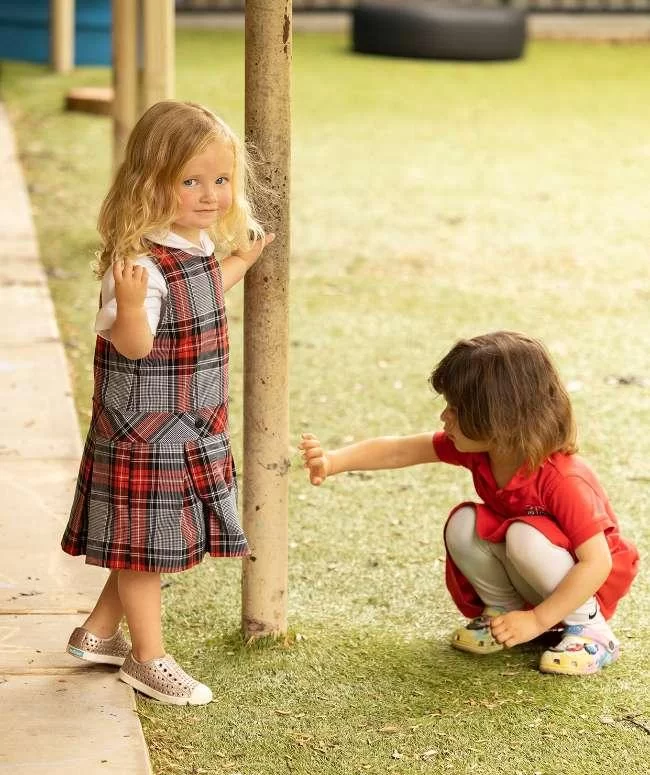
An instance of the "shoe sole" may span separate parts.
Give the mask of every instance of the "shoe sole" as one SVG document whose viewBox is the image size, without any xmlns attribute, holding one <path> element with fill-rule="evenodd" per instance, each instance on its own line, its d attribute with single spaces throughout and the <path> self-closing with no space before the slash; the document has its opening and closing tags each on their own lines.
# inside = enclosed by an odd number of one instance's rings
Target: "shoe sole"
<svg viewBox="0 0 650 775">
<path fill-rule="evenodd" d="M 67 645 L 67 653 L 79 659 L 98 664 L 106 664 L 116 666 L 122 666 L 126 658 L 115 656 L 103 655 L 83 650 L 69 644 Z"/>
<path fill-rule="evenodd" d="M 118 675 L 119 679 L 144 695 L 157 700 L 162 703 L 181 706 L 184 705 L 203 705 L 208 704 L 212 701 L 212 697 L 206 701 L 194 701 L 190 698 L 177 697 L 164 694 L 139 681 L 121 670 Z"/>
<path fill-rule="evenodd" d="M 453 648 L 461 651 L 478 655 L 488 655 L 501 652 L 505 648 L 501 645 L 487 649 L 466 644 L 452 640 L 450 643 Z"/>
<path fill-rule="evenodd" d="M 607 655 L 600 664 L 595 665 L 589 669 L 579 669 L 568 667 L 565 668 L 556 664 L 545 665 L 540 662 L 539 667 L 539 671 L 543 673 L 550 674 L 577 676 L 582 676 L 593 675 L 610 665 L 616 662 L 621 654 L 618 650 L 615 652 Z"/>
<path fill-rule="evenodd" d="M 577 671 L 569 669 L 558 669 L 556 668 L 550 669 L 540 665 L 539 670 L 541 673 L 553 675 L 563 675 L 575 677 L 594 675 L 602 668 L 596 668 L 592 670 L 581 671 Z"/>
</svg>

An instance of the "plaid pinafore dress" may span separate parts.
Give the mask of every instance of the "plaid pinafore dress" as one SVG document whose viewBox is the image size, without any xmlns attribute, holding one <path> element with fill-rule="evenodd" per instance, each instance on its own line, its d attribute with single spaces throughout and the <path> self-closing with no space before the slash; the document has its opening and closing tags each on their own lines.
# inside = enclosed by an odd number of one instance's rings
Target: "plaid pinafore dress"
<svg viewBox="0 0 650 775">
<path fill-rule="evenodd" d="M 220 265 L 214 257 L 193 256 L 183 251 L 149 243 L 150 257 L 164 275 L 168 289 L 151 351 L 147 357 L 133 361 L 119 354 L 110 342 L 98 336 L 95 350 L 93 410 L 69 521 L 62 540 L 62 550 L 73 555 L 86 554 L 86 563 L 116 569 L 156 572 L 182 571 L 200 562 L 206 553 L 216 556 L 246 556 L 250 552 L 238 518 L 236 476 L 230 448 L 228 422 L 228 334 Z"/>
</svg>

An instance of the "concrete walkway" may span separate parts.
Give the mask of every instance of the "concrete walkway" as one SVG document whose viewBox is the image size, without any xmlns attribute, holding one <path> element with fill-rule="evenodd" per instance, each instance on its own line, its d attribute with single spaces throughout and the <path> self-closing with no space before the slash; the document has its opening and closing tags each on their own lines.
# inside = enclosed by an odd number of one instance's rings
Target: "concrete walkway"
<svg viewBox="0 0 650 775">
<path fill-rule="evenodd" d="M 15 775 L 149 775 L 151 768 L 131 689 L 117 680 L 116 669 L 83 664 L 64 652 L 68 636 L 93 603 L 105 579 L 105 571 L 85 566 L 83 559 L 67 557 L 58 546 L 71 501 L 81 450 L 81 445 L 65 358 L 43 269 L 40 263 L 30 208 L 4 106 L 0 103 L 0 652 L 0 774 Z"/>
</svg>

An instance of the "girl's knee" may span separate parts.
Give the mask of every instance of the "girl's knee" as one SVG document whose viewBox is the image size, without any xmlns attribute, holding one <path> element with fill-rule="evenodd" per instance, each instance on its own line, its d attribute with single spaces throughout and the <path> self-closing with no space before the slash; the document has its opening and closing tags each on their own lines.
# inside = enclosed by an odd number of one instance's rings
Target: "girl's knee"
<svg viewBox="0 0 650 775">
<path fill-rule="evenodd" d="M 514 522 L 508 528 L 506 532 L 505 539 L 506 555 L 507 559 L 517 565 L 519 561 L 530 559 L 531 550 L 534 546 L 537 530 L 526 523 L 522 522 Z"/>
<path fill-rule="evenodd" d="M 548 569 L 549 563 L 554 567 L 562 567 L 568 569 L 573 563 L 570 553 L 554 544 L 540 531 L 533 526 L 524 522 L 514 522 L 509 527 L 505 535 L 506 558 L 514 567 L 520 569 L 533 568 Z"/>
<path fill-rule="evenodd" d="M 474 540 L 476 523 L 476 511 L 474 506 L 462 506 L 453 513 L 447 522 L 445 529 L 445 540 L 448 550 L 453 554 L 454 550 L 462 549 L 466 547 Z"/>
</svg>

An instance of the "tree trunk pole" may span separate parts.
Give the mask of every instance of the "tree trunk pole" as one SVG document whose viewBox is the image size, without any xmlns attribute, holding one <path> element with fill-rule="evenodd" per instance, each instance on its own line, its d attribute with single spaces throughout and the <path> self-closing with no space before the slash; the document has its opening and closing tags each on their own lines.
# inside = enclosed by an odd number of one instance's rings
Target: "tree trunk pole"
<svg viewBox="0 0 650 775">
<path fill-rule="evenodd" d="M 74 67 L 75 51 L 75 0 L 50 0 L 50 64 L 55 72 L 64 74 L 72 71 Z"/>
<path fill-rule="evenodd" d="M 246 60 L 245 77 L 246 92 L 245 109 L 246 140 L 254 144 L 262 156 L 263 181 L 277 194 L 270 225 L 277 237 L 246 276 L 244 290 L 244 457 L 243 500 L 244 528 L 253 554 L 244 561 L 242 593 L 242 629 L 247 639 L 285 633 L 287 628 L 289 435 L 288 430 L 288 292 L 290 240 L 289 196 L 290 192 L 290 110 L 292 1 L 288 0 L 247 0 L 245 19 Z"/>
<path fill-rule="evenodd" d="M 115 172 L 122 162 L 129 134 L 137 119 L 138 111 L 138 72 L 137 49 L 139 16 L 138 9 L 138 0 L 112 0 L 113 93 L 113 164 Z"/>
<path fill-rule="evenodd" d="M 142 0 L 142 22 L 144 51 L 140 106 L 140 111 L 143 112 L 152 105 L 161 100 L 172 98 L 174 94 L 175 70 L 175 11 L 174 0 Z"/>
</svg>

